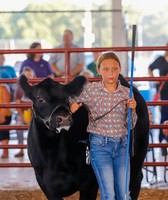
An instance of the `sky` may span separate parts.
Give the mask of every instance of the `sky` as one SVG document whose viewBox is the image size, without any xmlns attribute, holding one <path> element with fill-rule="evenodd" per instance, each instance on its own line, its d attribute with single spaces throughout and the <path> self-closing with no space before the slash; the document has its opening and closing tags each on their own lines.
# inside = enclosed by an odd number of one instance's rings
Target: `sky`
<svg viewBox="0 0 168 200">
<path fill-rule="evenodd" d="M 160 10 L 166 6 L 168 7 L 168 0 L 131 0 L 122 0 L 124 6 L 125 5 L 129 5 L 131 4 L 136 10 L 136 8 L 141 9 L 145 12 L 156 12 Z M 32 2 L 39 3 L 53 3 L 57 1 L 58 0 L 6 0 L 1 3 L 0 6 L 0 11 L 15 11 L 23 9 L 27 4 Z M 86 0 L 65 0 L 74 3 L 80 3 L 86 1 Z M 87 0 L 89 3 L 89 1 L 93 1 L 99 3 L 97 4 L 101 4 L 101 2 L 105 2 L 107 0 Z"/>
</svg>

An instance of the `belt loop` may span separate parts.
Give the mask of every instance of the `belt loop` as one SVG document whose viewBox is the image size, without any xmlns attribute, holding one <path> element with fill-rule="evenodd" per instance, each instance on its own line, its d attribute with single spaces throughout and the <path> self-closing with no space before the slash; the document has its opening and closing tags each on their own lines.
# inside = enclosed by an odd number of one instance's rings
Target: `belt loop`
<svg viewBox="0 0 168 200">
<path fill-rule="evenodd" d="M 107 146 L 107 142 L 108 138 L 106 136 L 105 138 L 105 143 Z"/>
</svg>

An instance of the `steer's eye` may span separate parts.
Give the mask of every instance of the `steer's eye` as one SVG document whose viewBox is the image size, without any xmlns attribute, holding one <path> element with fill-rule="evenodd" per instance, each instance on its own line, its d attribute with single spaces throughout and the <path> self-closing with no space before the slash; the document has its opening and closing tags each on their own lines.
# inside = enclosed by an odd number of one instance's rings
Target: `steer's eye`
<svg viewBox="0 0 168 200">
<path fill-rule="evenodd" d="M 44 102 L 44 99 L 42 97 L 38 97 L 37 99 L 39 103 L 40 101 L 40 103 Z"/>
</svg>

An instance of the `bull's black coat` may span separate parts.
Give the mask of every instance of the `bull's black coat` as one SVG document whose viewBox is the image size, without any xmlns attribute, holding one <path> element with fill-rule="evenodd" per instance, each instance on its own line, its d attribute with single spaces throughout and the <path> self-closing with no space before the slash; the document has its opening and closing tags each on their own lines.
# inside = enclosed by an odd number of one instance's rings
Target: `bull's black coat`
<svg viewBox="0 0 168 200">
<path fill-rule="evenodd" d="M 86 81 L 84 77 L 77 77 L 67 85 L 63 85 L 48 78 L 36 85 L 30 86 L 26 78 L 23 74 L 19 80 L 21 87 L 26 95 L 28 97 L 32 100 L 34 113 L 32 119 L 29 129 L 28 138 L 28 155 L 34 169 L 37 181 L 39 185 L 49 200 L 61 200 L 65 197 L 70 195 L 77 191 L 80 191 L 80 200 L 96 200 L 98 186 L 94 174 L 90 165 L 86 165 L 85 160 L 85 145 L 79 141 L 88 139 L 88 133 L 86 133 L 86 129 L 88 122 L 88 111 L 83 105 L 76 113 L 71 116 L 69 109 L 69 104 L 68 97 L 71 96 L 78 95 Z M 133 88 L 134 96 L 137 102 L 137 108 L 138 120 L 135 128 L 134 147 L 135 155 L 131 159 L 131 176 L 130 187 L 132 200 L 136 200 L 139 194 L 142 176 L 142 168 L 144 159 L 147 151 L 148 143 L 149 121 L 147 107 L 143 98 L 136 88 Z M 120 75 L 121 84 L 129 87 L 128 82 Z M 69 126 L 71 127 L 67 131 L 59 129 L 62 125 L 65 129 Z M 51 120 L 47 119 L 51 114 Z"/>
</svg>

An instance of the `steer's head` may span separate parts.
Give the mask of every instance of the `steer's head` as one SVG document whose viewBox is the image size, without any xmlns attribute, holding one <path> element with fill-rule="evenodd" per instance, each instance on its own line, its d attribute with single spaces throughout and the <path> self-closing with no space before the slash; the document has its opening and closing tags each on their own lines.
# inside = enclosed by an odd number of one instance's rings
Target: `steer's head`
<svg viewBox="0 0 168 200">
<path fill-rule="evenodd" d="M 83 86 L 84 85 L 86 81 L 85 77 L 81 76 L 77 77 L 72 81 L 69 83 L 65 85 L 59 83 L 49 78 L 47 78 L 38 84 L 36 85 L 31 86 L 28 82 L 28 80 L 25 75 L 21 75 L 19 79 L 19 83 L 26 96 L 32 101 L 33 105 L 33 109 L 35 114 L 34 117 L 42 123 L 50 130 L 59 133 L 64 129 L 68 131 L 72 123 L 72 118 L 71 114 L 69 110 L 69 97 L 72 96 L 78 96 L 82 90 Z"/>
</svg>

